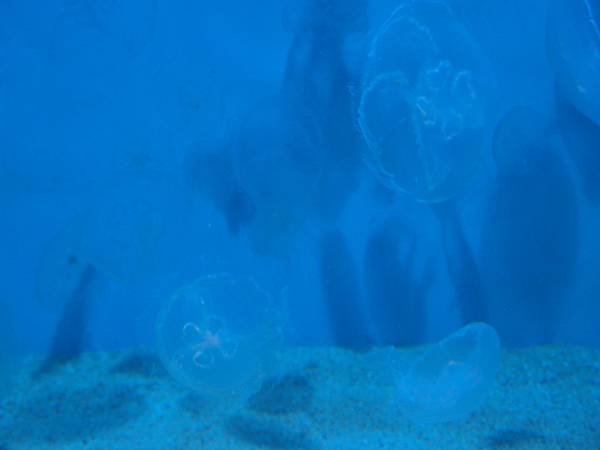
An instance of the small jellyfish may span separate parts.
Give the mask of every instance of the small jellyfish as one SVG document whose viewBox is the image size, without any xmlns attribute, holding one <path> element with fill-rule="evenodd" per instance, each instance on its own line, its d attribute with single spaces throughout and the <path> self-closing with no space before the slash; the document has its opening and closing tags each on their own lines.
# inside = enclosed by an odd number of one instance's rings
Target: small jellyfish
<svg viewBox="0 0 600 450">
<path fill-rule="evenodd" d="M 265 376 L 272 375 L 280 342 L 283 313 L 281 305 L 265 292 L 252 279 L 236 278 L 228 274 L 218 274 L 205 276 L 177 290 L 166 303 L 157 320 L 156 329 L 158 352 L 165 367 L 177 381 L 205 395 L 216 395 L 229 394 L 243 396 L 248 394 L 258 387 Z"/>
<path fill-rule="evenodd" d="M 546 37 L 549 58 L 561 94 L 567 99 L 583 114 L 600 127 L 600 59 L 600 0 L 554 0 L 549 2 L 549 9 L 547 17 Z"/>
<path fill-rule="evenodd" d="M 367 145 L 363 155 L 364 162 L 386 186 L 394 190 L 406 192 L 423 202 L 440 202 L 453 197 L 470 182 L 481 163 L 484 144 L 485 102 L 484 93 L 489 82 L 483 59 L 472 38 L 443 2 L 429 0 L 422 2 L 406 2 L 396 9 L 390 18 L 382 25 L 372 42 L 358 112 L 358 124 Z"/>
<path fill-rule="evenodd" d="M 528 173 L 544 159 L 543 151 L 548 151 L 548 146 L 545 142 L 546 135 L 550 127 L 548 121 L 538 112 L 528 106 L 516 106 L 507 112 L 500 121 L 494 134 L 492 146 L 492 153 L 497 169 L 505 175 L 524 175 Z"/>
<path fill-rule="evenodd" d="M 419 424 L 440 423 L 465 419 L 483 404 L 493 386 L 500 363 L 501 350 L 499 338 L 494 328 L 484 323 L 476 322 L 462 328 L 442 340 L 425 351 L 400 380 L 398 384 L 398 399 L 402 413 L 410 419 Z"/>
</svg>

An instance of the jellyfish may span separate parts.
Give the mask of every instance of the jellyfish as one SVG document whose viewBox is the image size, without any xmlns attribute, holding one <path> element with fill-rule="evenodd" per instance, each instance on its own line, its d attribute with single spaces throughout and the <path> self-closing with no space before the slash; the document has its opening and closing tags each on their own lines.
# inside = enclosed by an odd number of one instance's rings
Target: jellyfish
<svg viewBox="0 0 600 450">
<path fill-rule="evenodd" d="M 232 395 L 243 398 L 257 389 L 266 376 L 272 375 L 276 369 L 276 358 L 280 343 L 284 314 L 283 301 L 272 297 L 249 278 L 238 278 L 228 274 L 214 274 L 204 276 L 178 289 L 166 302 L 157 319 L 156 326 L 156 338 L 158 353 L 162 362 L 173 378 L 182 384 L 206 396 Z"/>
<path fill-rule="evenodd" d="M 570 102 L 583 114 L 600 127 L 600 57 L 600 2 L 596 0 L 552 0 L 549 4 L 549 11 L 547 17 L 547 30 L 546 34 L 548 53 L 560 94 Z"/>
<path fill-rule="evenodd" d="M 411 420 L 419 424 L 430 424 L 464 420 L 483 405 L 495 383 L 496 374 L 500 366 L 501 349 L 499 337 L 494 328 L 487 324 L 475 322 L 463 327 L 429 348 L 414 362 L 406 374 L 401 377 L 397 384 L 397 399 L 402 413 Z"/>
<path fill-rule="evenodd" d="M 494 138 L 494 158 L 498 168 L 498 173 L 487 195 L 480 244 L 481 274 L 489 311 L 489 321 L 497 330 L 506 345 L 518 346 L 552 342 L 556 337 L 556 327 L 575 277 L 579 247 L 579 232 L 580 213 L 576 190 L 567 166 L 553 140 L 548 139 L 544 119 L 531 108 L 517 107 L 508 112 L 500 122 Z"/>
<path fill-rule="evenodd" d="M 468 185 L 481 163 L 485 135 L 484 131 L 486 102 L 485 94 L 490 82 L 486 64 L 472 38 L 442 1 L 428 0 L 423 2 L 406 2 L 399 6 L 377 32 L 372 42 L 358 110 L 358 124 L 367 145 L 363 154 L 363 160 L 382 183 L 393 190 L 406 192 L 418 200 L 426 202 L 440 202 L 453 197 Z"/>
</svg>

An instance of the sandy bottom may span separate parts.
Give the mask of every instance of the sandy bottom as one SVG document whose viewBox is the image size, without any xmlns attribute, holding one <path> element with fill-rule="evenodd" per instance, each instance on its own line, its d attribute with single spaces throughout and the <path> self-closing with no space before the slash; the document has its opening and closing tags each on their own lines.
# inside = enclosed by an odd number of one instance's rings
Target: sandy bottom
<svg viewBox="0 0 600 450">
<path fill-rule="evenodd" d="M 281 373 L 255 394 L 245 399 L 207 397 L 191 391 L 173 381 L 153 354 L 137 351 L 88 354 L 45 373 L 35 374 L 40 361 L 29 360 L 14 371 L 11 391 L 0 403 L 0 450 L 35 449 L 141 449 L 145 450 L 212 449 L 218 450 L 253 449 L 504 449 L 600 449 L 600 351 L 583 348 L 552 346 L 505 352 L 495 388 L 484 405 L 463 422 L 437 425 L 417 425 L 403 417 L 394 403 L 394 377 L 405 369 L 419 351 L 415 349 L 380 349 L 362 352 L 320 347 L 286 349 L 281 356 Z M 395 360 L 394 368 L 387 363 Z"/>
</svg>

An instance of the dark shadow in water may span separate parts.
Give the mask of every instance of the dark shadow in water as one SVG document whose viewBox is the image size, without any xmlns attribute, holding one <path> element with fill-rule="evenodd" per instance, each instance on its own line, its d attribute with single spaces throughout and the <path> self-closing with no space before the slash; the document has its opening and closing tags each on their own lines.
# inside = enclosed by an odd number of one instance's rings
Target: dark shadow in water
<svg viewBox="0 0 600 450">
<path fill-rule="evenodd" d="M 355 349 L 366 349 L 371 345 L 372 341 L 369 334 L 367 317 L 364 311 L 362 300 L 357 268 L 351 253 L 344 237 L 340 231 L 335 230 L 324 232 L 321 238 L 319 247 L 320 275 L 321 286 L 335 345 Z"/>
<path fill-rule="evenodd" d="M 450 200 L 442 203 L 431 204 L 431 208 L 439 220 L 443 249 L 450 281 L 455 291 L 463 324 L 475 322 L 487 322 L 489 318 L 479 269 L 472 250 L 466 238 L 455 202 Z"/>
<path fill-rule="evenodd" d="M 555 329 L 574 278 L 579 247 L 579 207 L 574 186 L 563 162 L 559 155 L 547 141 L 539 140 L 535 146 L 543 146 L 540 151 L 531 148 L 540 158 L 529 164 L 526 171 L 499 173 L 487 198 L 481 245 L 482 256 L 481 269 L 490 309 L 490 322 L 497 330 L 504 345 L 527 345 L 552 342 L 555 337 Z"/>
<path fill-rule="evenodd" d="M 109 385 L 100 383 L 94 386 L 69 391 L 56 389 L 33 398 L 21 405 L 10 407 L 0 426 L 0 438 L 10 442 L 38 442 L 40 446 L 71 442 L 96 436 L 115 428 L 121 427 L 142 414 L 146 405 L 143 397 L 133 385 Z"/>
<path fill-rule="evenodd" d="M 249 398 L 247 406 L 251 411 L 275 416 L 291 414 L 306 411 L 311 407 L 314 397 L 314 388 L 307 376 L 299 374 L 287 374 L 282 377 L 276 377 L 266 380 L 262 385 L 260 390 Z"/>
<path fill-rule="evenodd" d="M 159 358 L 155 355 L 151 353 L 143 351 L 134 351 L 125 356 L 110 369 L 110 373 L 122 375 L 133 375 L 148 378 L 168 378 L 168 373 L 164 368 Z"/>
<path fill-rule="evenodd" d="M 420 282 L 415 279 L 416 238 L 412 232 L 398 220 L 388 219 L 385 224 L 371 235 L 367 244 L 363 262 L 365 286 L 368 299 L 369 316 L 374 324 L 374 334 L 379 345 L 400 345 L 404 346 L 421 344 L 424 340 L 426 323 L 425 312 L 425 296 L 431 281 L 428 275 Z"/>
<path fill-rule="evenodd" d="M 93 297 L 90 292 L 93 287 L 93 282 L 96 275 L 96 269 L 90 264 L 78 262 L 73 255 L 73 264 L 85 264 L 82 274 L 75 289 L 63 309 L 53 337 L 48 356 L 34 373 L 33 378 L 35 379 L 54 370 L 64 364 L 80 357 L 85 345 L 85 337 L 88 319 L 88 311 Z"/>
</svg>

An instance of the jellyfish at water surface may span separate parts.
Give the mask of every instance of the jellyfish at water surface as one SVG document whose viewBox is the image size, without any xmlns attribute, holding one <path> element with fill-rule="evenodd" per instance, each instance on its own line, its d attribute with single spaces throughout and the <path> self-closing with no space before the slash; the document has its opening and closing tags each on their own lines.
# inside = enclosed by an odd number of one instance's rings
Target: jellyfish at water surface
<svg viewBox="0 0 600 450">
<path fill-rule="evenodd" d="M 405 192 L 424 202 L 444 201 L 454 196 L 469 183 L 481 162 L 484 143 L 485 102 L 484 91 L 489 90 L 490 76 L 482 57 L 472 38 L 444 3 L 432 0 L 417 3 L 407 2 L 398 7 L 378 31 L 372 42 L 358 113 L 358 123 L 367 145 L 363 155 L 365 163 L 385 185 L 392 189 Z"/>
<path fill-rule="evenodd" d="M 414 422 L 424 424 L 448 422 L 464 419 L 483 404 L 494 384 L 496 375 L 500 365 L 501 348 L 499 338 L 494 328 L 484 323 L 472 323 L 460 329 L 425 351 L 398 383 L 398 398 L 402 413 Z"/>
<path fill-rule="evenodd" d="M 244 396 L 249 394 L 260 385 L 261 381 L 275 370 L 276 354 L 279 347 L 284 316 L 282 304 L 264 291 L 251 279 L 234 277 L 228 274 L 216 274 L 203 277 L 178 289 L 166 303 L 157 320 L 156 329 L 158 351 L 162 362 L 173 378 L 188 387 L 206 395 L 230 394 Z"/>
<path fill-rule="evenodd" d="M 549 4 L 549 9 L 547 17 L 547 45 L 549 57 L 560 93 L 580 111 L 597 125 L 600 126 L 600 73 L 600 0 L 551 0 Z"/>
</svg>

